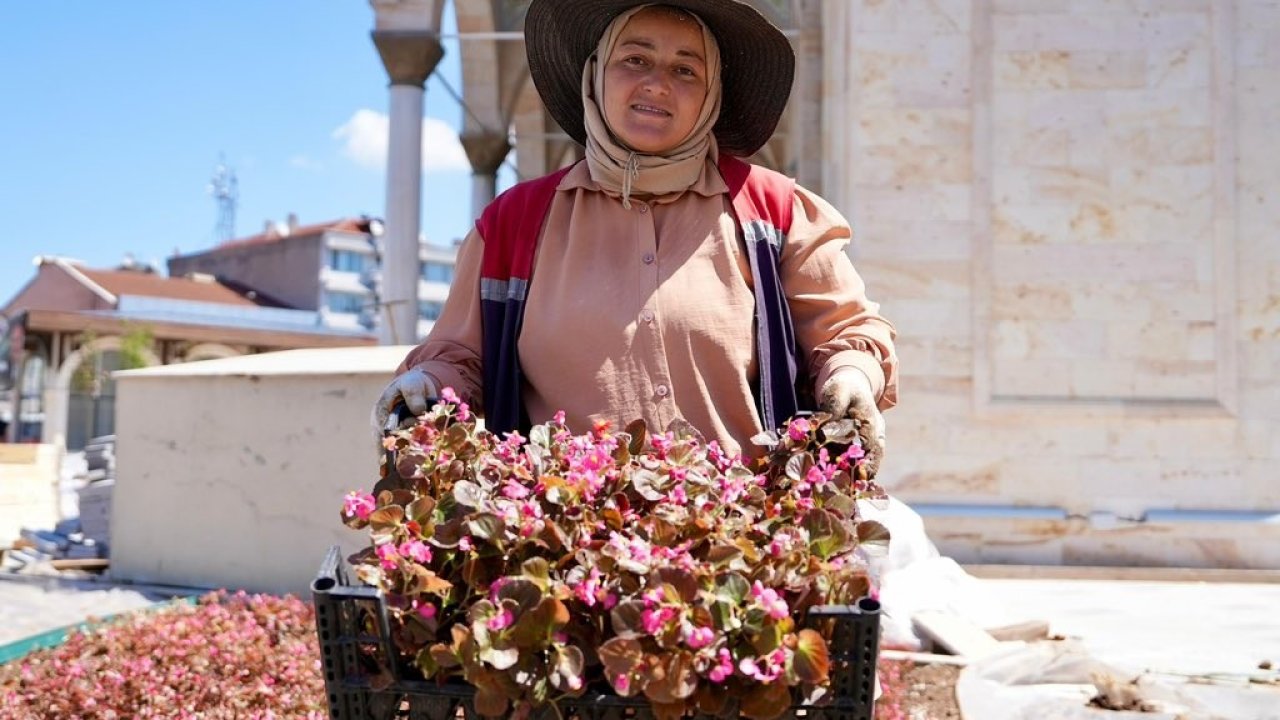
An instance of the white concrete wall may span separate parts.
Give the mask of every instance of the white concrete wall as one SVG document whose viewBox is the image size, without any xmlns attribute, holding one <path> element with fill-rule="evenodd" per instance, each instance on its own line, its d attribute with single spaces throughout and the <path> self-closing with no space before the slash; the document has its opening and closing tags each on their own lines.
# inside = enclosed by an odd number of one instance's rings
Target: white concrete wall
<svg viewBox="0 0 1280 720">
<path fill-rule="evenodd" d="M 35 530 L 51 530 L 59 519 L 59 496 L 57 486 L 59 476 L 61 455 L 58 447 L 50 444 L 0 444 L 0 547 L 10 547 L 19 537 L 19 532 L 23 527 Z"/>
<path fill-rule="evenodd" d="M 377 450 L 369 424 L 371 406 L 408 347 L 371 347 L 327 350 L 298 350 L 125 372 L 117 375 L 117 480 L 113 498 L 111 576 L 129 581 L 251 589 L 257 591 L 306 593 L 326 549 L 336 542 L 351 552 L 363 546 L 367 537 L 340 524 L 342 497 L 352 489 L 370 490 L 377 478 Z"/>
<path fill-rule="evenodd" d="M 901 406 L 888 415 L 890 450 L 881 479 L 910 504 L 940 506 L 925 520 L 942 550 L 963 560 L 1280 568 L 1280 403 L 1280 145 L 1273 130 L 1280 125 L 1280 5 L 1262 0 L 854 0 L 828 4 L 827 71 L 846 90 L 826 96 L 832 201 L 851 216 L 855 231 L 854 257 L 874 296 L 900 331 Z M 1212 517 L 1189 514 L 1200 510 L 1233 511 Z M 1054 508 L 1042 517 L 1018 508 Z"/>
</svg>

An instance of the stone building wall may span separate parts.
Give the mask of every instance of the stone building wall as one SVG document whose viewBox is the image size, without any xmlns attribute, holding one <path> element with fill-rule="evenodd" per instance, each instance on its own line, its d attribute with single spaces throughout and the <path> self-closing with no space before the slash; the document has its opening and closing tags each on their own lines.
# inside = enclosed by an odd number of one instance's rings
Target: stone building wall
<svg viewBox="0 0 1280 720">
<path fill-rule="evenodd" d="M 1256 0 L 855 0 L 826 4 L 827 140 L 842 164 L 828 174 L 827 195 L 850 215 L 855 227 L 854 260 L 900 333 L 902 404 L 889 415 L 890 454 L 883 477 L 897 495 L 921 508 L 942 549 L 966 560 L 1280 567 L 1280 523 L 1267 521 L 1267 512 L 1280 510 L 1280 148 L 1273 132 L 1280 124 L 1280 4 Z"/>
</svg>

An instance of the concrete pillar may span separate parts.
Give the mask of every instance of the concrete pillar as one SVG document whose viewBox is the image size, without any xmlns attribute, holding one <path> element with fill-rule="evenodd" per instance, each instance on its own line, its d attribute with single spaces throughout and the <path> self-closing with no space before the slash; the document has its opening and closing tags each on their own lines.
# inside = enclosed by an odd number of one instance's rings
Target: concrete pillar
<svg viewBox="0 0 1280 720">
<path fill-rule="evenodd" d="M 497 172 L 510 150 L 511 146 L 506 135 L 488 131 L 468 131 L 461 135 L 460 140 L 472 167 L 473 175 L 472 215 L 478 218 L 482 211 L 495 198 Z"/>
<path fill-rule="evenodd" d="M 437 33 L 415 30 L 375 30 L 371 35 L 390 78 L 389 141 L 388 152 L 384 246 L 382 261 L 381 314 L 378 338 L 382 344 L 413 344 L 417 342 L 419 255 L 419 236 L 421 224 L 421 152 L 424 93 L 424 83 L 443 55 L 443 49 Z"/>
</svg>

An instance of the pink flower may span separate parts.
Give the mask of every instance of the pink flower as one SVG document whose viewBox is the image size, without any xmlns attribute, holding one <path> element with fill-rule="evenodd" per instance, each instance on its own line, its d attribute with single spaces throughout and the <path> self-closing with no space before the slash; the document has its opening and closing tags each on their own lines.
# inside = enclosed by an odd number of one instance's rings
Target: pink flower
<svg viewBox="0 0 1280 720">
<path fill-rule="evenodd" d="M 501 494 L 505 497 L 512 499 L 522 499 L 528 497 L 530 493 L 529 489 L 520 484 L 513 479 L 508 478 L 503 485 L 501 489 Z"/>
<path fill-rule="evenodd" d="M 752 584 L 751 594 L 771 618 L 778 620 L 783 619 L 789 616 L 789 609 L 785 600 L 779 596 L 773 588 L 764 588 L 758 579 Z"/>
<path fill-rule="evenodd" d="M 787 434 L 793 441 L 800 442 L 807 440 L 811 429 L 809 421 L 805 418 L 797 418 L 792 420 L 787 429 Z"/>
<path fill-rule="evenodd" d="M 614 679 L 613 684 L 614 688 L 621 694 L 625 695 L 629 692 L 630 684 L 630 680 L 628 674 L 618 674 Z"/>
<path fill-rule="evenodd" d="M 427 563 L 431 561 L 432 557 L 432 553 L 429 547 L 419 540 L 413 540 L 402 544 L 399 549 L 399 553 L 404 556 L 412 559 L 419 563 Z"/>
<path fill-rule="evenodd" d="M 395 570 L 398 566 L 399 555 L 395 546 L 389 543 L 378 545 L 376 552 L 381 562 L 381 566 L 386 570 Z"/>
<path fill-rule="evenodd" d="M 376 502 L 374 498 L 371 494 L 353 491 L 346 495 L 344 501 L 344 515 L 347 517 L 357 517 L 362 520 L 367 520 L 376 508 Z"/>
<path fill-rule="evenodd" d="M 441 392 L 441 400 L 448 403 L 455 404 L 461 402 L 460 398 L 452 387 L 444 387 Z"/>
<path fill-rule="evenodd" d="M 510 609 L 501 608 L 498 613 L 489 619 L 486 624 L 490 631 L 500 631 L 512 625 L 514 621 L 514 614 Z"/>
<path fill-rule="evenodd" d="M 739 663 L 738 668 L 741 673 L 747 677 L 752 678 L 758 677 L 761 673 L 756 663 L 751 658 L 743 658 Z"/>
<path fill-rule="evenodd" d="M 690 649 L 697 650 L 711 644 L 715 638 L 715 632 L 709 627 L 702 626 L 698 627 L 693 627 L 685 632 L 685 641 Z"/>
<path fill-rule="evenodd" d="M 429 603 L 423 603 L 416 608 L 417 614 L 423 618 L 429 620 L 434 618 L 437 613 L 435 606 Z"/>
<path fill-rule="evenodd" d="M 565 412 L 562 410 L 558 410 L 553 417 L 553 423 L 557 425 L 565 425 Z"/>
<path fill-rule="evenodd" d="M 473 545 L 469 536 L 462 536 L 459 540 L 458 545 L 458 549 L 462 552 L 471 552 Z"/>
<path fill-rule="evenodd" d="M 732 674 L 734 669 L 730 652 L 725 648 L 720 648 L 717 657 L 718 663 L 712 667 L 708 673 L 708 678 L 713 682 L 718 683 L 722 682 Z"/>
</svg>

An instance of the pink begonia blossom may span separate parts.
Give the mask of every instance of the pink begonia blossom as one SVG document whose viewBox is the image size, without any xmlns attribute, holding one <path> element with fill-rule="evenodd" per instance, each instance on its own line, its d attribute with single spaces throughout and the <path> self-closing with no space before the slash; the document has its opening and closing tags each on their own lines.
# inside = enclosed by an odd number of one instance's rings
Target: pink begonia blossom
<svg viewBox="0 0 1280 720">
<path fill-rule="evenodd" d="M 459 539 L 458 548 L 461 552 L 470 552 L 473 547 L 471 540 L 469 536 L 463 536 Z"/>
<path fill-rule="evenodd" d="M 807 418 L 797 418 L 792 420 L 787 429 L 788 436 L 793 440 L 797 442 L 802 442 L 806 440 L 811 430 L 811 425 Z"/>
<path fill-rule="evenodd" d="M 389 543 L 386 543 L 378 546 L 376 552 L 384 570 L 395 570 L 398 566 L 399 555 L 395 546 Z"/>
<path fill-rule="evenodd" d="M 508 478 L 504 483 L 501 489 L 501 493 L 504 497 L 512 499 L 522 499 L 530 496 L 530 490 L 513 479 Z"/>
<path fill-rule="evenodd" d="M 553 416 L 552 422 L 557 425 L 564 425 L 566 420 L 565 410 L 558 410 Z"/>
<path fill-rule="evenodd" d="M 372 513 L 376 510 L 376 501 L 372 494 L 355 491 L 352 491 L 345 496 L 344 501 L 344 515 L 348 517 L 357 517 L 362 520 L 367 520 Z"/>
<path fill-rule="evenodd" d="M 488 619 L 486 625 L 490 631 L 500 631 L 510 626 L 515 622 L 514 614 L 509 608 L 501 608 L 497 614 Z"/>
<path fill-rule="evenodd" d="M 602 600 L 598 597 L 601 587 L 600 582 L 601 574 L 597 568 L 592 567 L 586 579 L 574 587 L 573 591 L 576 597 L 589 607 L 593 607 Z"/>
<path fill-rule="evenodd" d="M 630 684 L 630 677 L 626 674 L 618 674 L 614 679 L 613 685 L 618 692 L 624 695 L 629 692 Z"/>
<path fill-rule="evenodd" d="M 424 603 L 419 605 L 416 609 L 418 615 L 425 619 L 432 619 L 437 615 L 437 610 L 435 606 L 429 603 Z"/>
<path fill-rule="evenodd" d="M 720 683 L 732 675 L 734 668 L 732 661 L 732 657 L 728 649 L 724 648 L 720 648 L 717 655 L 717 664 L 711 667 L 708 673 L 708 679 L 716 683 Z"/>
<path fill-rule="evenodd" d="M 404 556 L 410 558 L 419 563 L 427 563 L 431 561 L 432 557 L 432 551 L 426 544 L 418 540 L 412 540 L 402 544 L 399 549 L 399 553 Z"/>
<path fill-rule="evenodd" d="M 703 626 L 689 628 L 684 637 L 686 643 L 690 649 L 697 650 L 710 645 L 715 639 L 715 633 L 712 628 Z"/>
<path fill-rule="evenodd" d="M 779 596 L 773 588 L 764 588 L 758 579 L 751 587 L 751 595 L 762 607 L 768 616 L 777 620 L 783 619 L 789 616 L 789 609 L 785 600 Z"/>
</svg>

